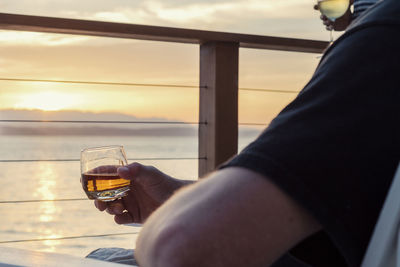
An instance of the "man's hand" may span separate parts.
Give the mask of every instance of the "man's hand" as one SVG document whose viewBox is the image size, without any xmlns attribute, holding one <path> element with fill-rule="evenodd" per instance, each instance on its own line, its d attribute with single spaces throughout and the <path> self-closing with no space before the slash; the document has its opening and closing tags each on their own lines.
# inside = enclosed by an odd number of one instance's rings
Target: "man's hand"
<svg viewBox="0 0 400 267">
<path fill-rule="evenodd" d="M 157 169 L 151 166 L 145 166 L 138 163 L 133 163 L 129 165 L 118 169 L 118 173 L 122 178 L 131 180 L 130 190 L 127 195 L 121 199 L 110 202 L 104 202 L 99 200 L 95 200 L 95 206 L 101 211 L 106 210 L 110 215 L 115 215 L 114 219 L 116 223 L 120 224 L 135 223 L 143 223 L 151 213 L 157 209 L 161 205 L 178 189 L 191 182 L 175 179 L 161 172 Z"/>
<path fill-rule="evenodd" d="M 325 26 L 327 30 L 344 31 L 352 21 L 352 14 L 350 10 L 350 7 L 354 0 L 351 0 L 350 3 L 349 7 L 345 14 L 341 17 L 335 20 L 334 22 L 329 19 L 324 15 L 321 14 L 320 18 Z M 315 10 L 319 10 L 319 6 L 317 4 L 313 6 Z"/>
</svg>

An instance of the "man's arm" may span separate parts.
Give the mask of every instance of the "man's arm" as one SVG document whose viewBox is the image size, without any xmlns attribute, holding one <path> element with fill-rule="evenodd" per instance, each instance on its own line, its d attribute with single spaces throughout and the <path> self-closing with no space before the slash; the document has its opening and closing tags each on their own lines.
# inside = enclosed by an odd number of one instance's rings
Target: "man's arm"
<svg viewBox="0 0 400 267">
<path fill-rule="evenodd" d="M 141 266 L 175 266 L 267 266 L 272 263 L 297 243 L 320 229 L 319 224 L 298 204 L 264 176 L 243 168 L 231 167 L 217 172 L 193 185 L 187 187 L 178 192 L 148 218 L 138 238 L 135 255 Z"/>
</svg>

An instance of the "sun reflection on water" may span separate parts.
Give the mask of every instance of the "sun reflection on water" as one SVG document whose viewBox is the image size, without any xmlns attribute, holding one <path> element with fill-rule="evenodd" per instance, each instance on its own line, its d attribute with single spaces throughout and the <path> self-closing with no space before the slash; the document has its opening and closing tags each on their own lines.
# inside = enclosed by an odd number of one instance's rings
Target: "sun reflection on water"
<svg viewBox="0 0 400 267">
<path fill-rule="evenodd" d="M 39 199 L 53 200 L 57 197 L 55 192 L 57 183 L 58 176 L 53 164 L 42 162 L 38 165 L 37 178 L 37 186 L 34 192 L 34 196 Z M 61 211 L 58 211 L 54 202 L 41 202 L 39 205 L 37 215 L 38 213 L 38 222 L 43 223 L 43 227 L 39 227 L 38 231 L 40 235 L 40 238 L 54 238 L 61 237 L 62 233 L 58 230 L 57 231 L 53 228 L 48 225 L 56 221 L 56 214 Z M 60 244 L 60 240 L 47 240 L 42 243 L 45 245 L 44 251 L 54 252 L 56 250 L 56 246 Z"/>
<path fill-rule="evenodd" d="M 62 240 L 46 240 L 42 242 L 45 247 L 41 250 L 48 252 L 55 252 L 57 248 L 58 245 L 61 245 Z M 40 229 L 41 234 L 40 238 L 53 239 L 62 237 L 62 235 L 60 234 L 56 234 L 53 229 Z"/>
</svg>

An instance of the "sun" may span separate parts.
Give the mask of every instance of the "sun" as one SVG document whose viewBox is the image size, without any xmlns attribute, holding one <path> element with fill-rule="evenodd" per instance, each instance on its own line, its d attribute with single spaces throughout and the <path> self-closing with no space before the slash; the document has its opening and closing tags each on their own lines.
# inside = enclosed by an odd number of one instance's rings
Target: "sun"
<svg viewBox="0 0 400 267">
<path fill-rule="evenodd" d="M 37 109 L 45 111 L 58 111 L 64 109 L 68 109 L 72 108 L 81 102 L 80 97 L 75 94 L 47 91 L 35 93 L 28 94 L 24 94 L 20 96 L 20 101 L 15 104 L 13 108 L 22 109 Z"/>
</svg>

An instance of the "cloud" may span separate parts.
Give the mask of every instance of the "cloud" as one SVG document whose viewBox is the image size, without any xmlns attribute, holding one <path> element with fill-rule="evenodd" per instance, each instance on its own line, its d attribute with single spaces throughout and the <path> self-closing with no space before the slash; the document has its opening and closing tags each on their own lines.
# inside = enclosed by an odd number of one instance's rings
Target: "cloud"
<svg viewBox="0 0 400 267">
<path fill-rule="evenodd" d="M 307 38 L 319 38 L 319 34 L 324 31 L 319 19 L 317 12 L 312 9 L 312 5 L 309 0 L 297 1 L 292 0 L 282 1 L 248 0 L 203 2 L 195 1 L 166 1 L 152 0 L 141 2 L 141 5 L 131 6 L 118 6 L 110 10 L 84 14 L 86 19 L 102 20 L 118 22 L 188 28 L 217 31 L 238 32 L 258 34 L 297 37 L 302 37 L 303 33 L 307 34 Z"/>
<path fill-rule="evenodd" d="M 205 0 L 201 1 L 195 0 L 144 0 L 140 1 L 122 0 L 115 0 L 111 2 L 107 0 L 87 0 L 83 1 L 59 0 L 39 0 L 34 2 L 29 0 L 4 0 L 2 4 L 2 12 L 61 17 L 118 22 L 186 28 L 216 31 L 238 32 L 254 34 L 284 36 L 319 39 L 324 36 L 325 31 L 320 22 L 318 13 L 312 9 L 312 1 L 306 0 L 288 0 L 284 1 L 268 0 Z M 46 45 L 83 44 L 85 39 L 78 37 L 67 36 L 47 39 L 49 37 L 38 35 L 25 35 L 15 41 L 19 43 L 32 43 Z M 105 38 L 99 42 L 105 42 Z"/>
<path fill-rule="evenodd" d="M 208 22 L 217 20 L 217 14 L 223 12 L 231 12 L 237 8 L 237 3 L 198 3 L 186 5 L 185 6 L 173 7 L 172 8 L 165 6 L 162 2 L 156 1 L 148 1 L 147 4 L 147 9 L 149 13 L 160 19 L 167 21 L 175 21 L 179 23 L 187 23 L 193 21 L 197 21 Z"/>
<path fill-rule="evenodd" d="M 85 17 L 102 18 L 114 21 L 139 23 L 140 22 L 145 22 L 153 25 L 155 21 L 179 24 L 197 25 L 201 27 L 201 23 L 208 25 L 217 23 L 230 24 L 241 23 L 246 24 L 248 19 L 253 19 L 256 17 L 267 20 L 284 18 L 289 19 L 296 19 L 308 17 L 312 11 L 312 6 L 308 2 L 302 1 L 280 1 L 248 0 L 203 2 L 195 1 L 161 1 L 154 0 L 150 1 L 143 1 L 141 5 L 135 6 L 117 6 L 110 10 L 91 13 L 86 13 Z"/>
<path fill-rule="evenodd" d="M 32 32 L 5 31 L 0 31 L 0 41 L 3 46 L 8 45 L 25 45 L 56 46 L 64 45 L 79 44 L 88 40 L 90 37 L 71 35 L 63 35 L 51 34 Z"/>
<path fill-rule="evenodd" d="M 135 21 L 135 16 L 139 15 L 140 18 L 173 20 L 182 21 L 196 20 L 200 18 L 204 21 L 208 19 L 215 20 L 221 15 L 227 14 L 233 15 L 232 19 L 241 18 L 241 23 L 246 23 L 245 19 L 251 17 L 260 15 L 265 17 L 265 19 L 278 18 L 300 18 L 312 14 L 312 3 L 308 0 L 288 0 L 284 1 L 268 0 L 205 0 L 201 1 L 195 0 L 143 0 L 139 1 L 123 0 L 116 0 L 112 1 L 104 0 L 87 0 L 83 1 L 73 0 L 38 0 L 34 1 L 28 0 L 2 0 L 2 12 L 51 16 L 85 17 L 108 16 L 113 13 L 112 19 L 121 19 L 125 22 L 128 17 L 131 22 Z"/>
</svg>

